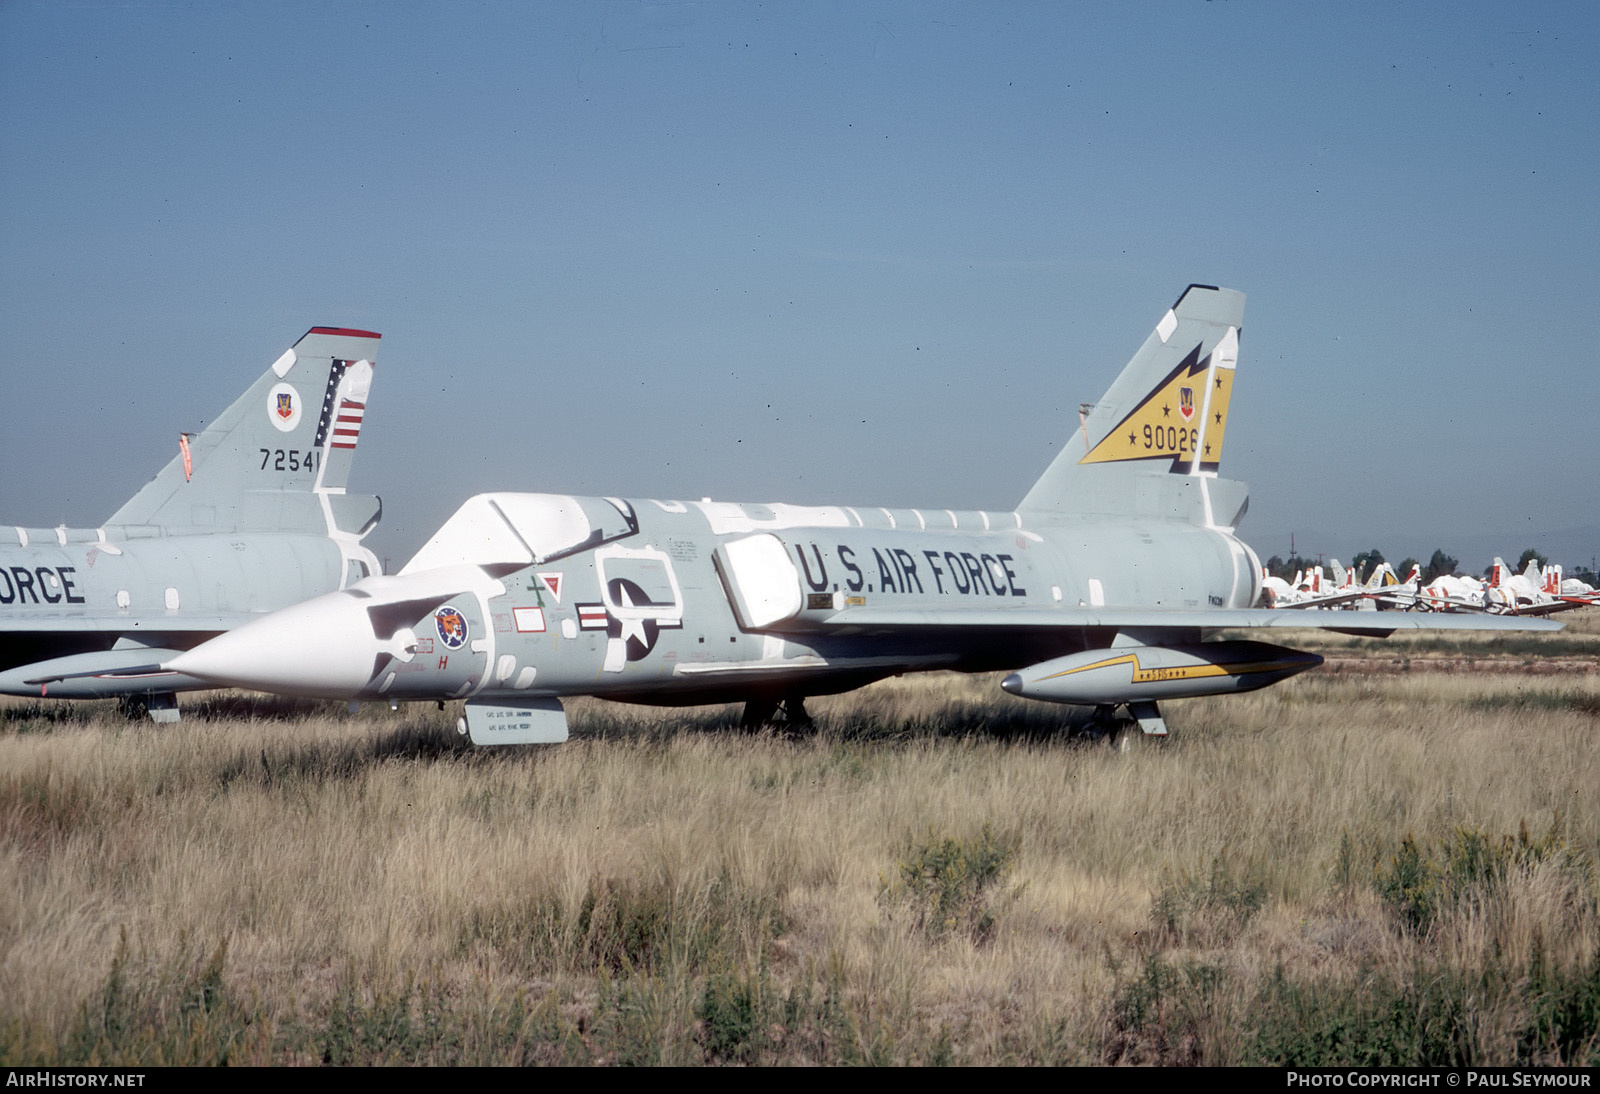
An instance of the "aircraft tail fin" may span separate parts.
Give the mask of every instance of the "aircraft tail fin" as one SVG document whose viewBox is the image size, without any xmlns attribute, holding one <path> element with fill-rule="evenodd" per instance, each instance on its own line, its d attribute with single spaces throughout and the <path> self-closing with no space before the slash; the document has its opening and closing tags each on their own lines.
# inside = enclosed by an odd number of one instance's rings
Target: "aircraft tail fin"
<svg viewBox="0 0 1600 1094">
<path fill-rule="evenodd" d="M 1551 563 L 1543 569 L 1541 586 L 1542 591 L 1548 594 L 1559 596 L 1562 592 L 1563 573 L 1561 565 Z"/>
<path fill-rule="evenodd" d="M 1498 588 L 1502 587 L 1509 572 L 1508 568 L 1503 559 L 1497 556 L 1493 561 L 1490 581 L 1488 583 L 1488 588 Z"/>
<path fill-rule="evenodd" d="M 1239 291 L 1192 284 L 1159 322 L 1105 394 L 1080 408 L 1080 427 L 1023 499 L 1018 510 L 1049 515 L 1086 513 L 1167 517 L 1231 526 L 1242 516 L 1248 498 L 1244 485 L 1217 478 L 1226 430 L 1245 299 Z"/>
<path fill-rule="evenodd" d="M 1329 566 L 1331 571 L 1333 584 L 1336 589 L 1346 589 L 1351 588 L 1355 585 L 1354 574 L 1346 569 L 1336 558 L 1330 558 Z"/>
<path fill-rule="evenodd" d="M 345 494 L 351 461 L 368 401 L 380 334 L 359 330 L 313 326 L 200 434 L 180 434 L 179 453 L 145 486 L 104 523 L 113 526 L 155 526 L 169 532 L 278 531 L 364 534 L 376 521 L 382 507 L 375 496 Z"/>
</svg>

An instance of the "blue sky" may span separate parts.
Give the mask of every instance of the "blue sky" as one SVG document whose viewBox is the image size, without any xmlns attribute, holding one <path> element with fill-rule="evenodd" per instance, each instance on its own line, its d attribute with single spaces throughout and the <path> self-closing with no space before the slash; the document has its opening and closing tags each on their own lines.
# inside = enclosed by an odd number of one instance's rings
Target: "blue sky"
<svg viewBox="0 0 1600 1094">
<path fill-rule="evenodd" d="M 0 361 L 7 396 L 0 505 L 6 523 L 95 525 L 156 472 L 179 432 L 205 423 L 311 324 L 355 325 L 384 333 L 378 376 L 352 484 L 383 495 L 387 517 L 370 542 L 397 565 L 470 493 L 492 489 L 1001 509 L 1012 507 L 1186 283 L 1224 284 L 1250 294 L 1225 472 L 1253 485 L 1243 536 L 1265 556 L 1288 548 L 1345 556 L 1375 544 L 1394 558 L 1442 546 L 1474 566 L 1535 542 L 1584 564 L 1600 546 L 1593 327 L 1600 286 L 1600 9 L 1592 4 L 1288 4 L 1226 0 L 1139 4 L 743 3 L 51 3 L 0 1 Z"/>
</svg>

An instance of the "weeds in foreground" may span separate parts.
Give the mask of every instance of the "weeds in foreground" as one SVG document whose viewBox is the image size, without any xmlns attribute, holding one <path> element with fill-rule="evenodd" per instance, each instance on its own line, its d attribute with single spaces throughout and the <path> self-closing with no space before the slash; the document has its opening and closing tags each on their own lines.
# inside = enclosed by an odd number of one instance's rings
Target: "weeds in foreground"
<svg viewBox="0 0 1600 1094">
<path fill-rule="evenodd" d="M 965 839 L 937 836 L 931 829 L 924 840 L 910 842 L 898 863 L 899 877 L 882 883 L 881 901 L 909 910 L 914 926 L 933 941 L 958 934 L 979 945 L 993 938 L 998 913 L 989 891 L 1003 881 L 1009 872 L 1018 849 L 1017 837 L 999 837 L 987 822 L 976 837 Z M 1003 902 L 1013 901 L 1021 889 L 1007 895 Z"/>
<path fill-rule="evenodd" d="M 1521 1066 L 1594 1066 L 1600 1063 L 1600 951 L 1599 947 L 1587 961 L 1569 969 L 1554 969 L 1539 950 L 1523 967 L 1507 968 L 1491 960 L 1476 969 L 1420 964 L 1403 978 L 1368 969 L 1356 982 L 1293 980 L 1279 967 L 1259 991 L 1252 1010 L 1257 1024 L 1250 1052 L 1261 1063 L 1298 1066 L 1369 1066 L 1456 1067 L 1515 1064 Z M 1498 1024 L 1509 1026 L 1510 1044 L 1501 1044 L 1494 1035 Z"/>
<path fill-rule="evenodd" d="M 1119 976 L 1110 1007 L 1110 1031 L 1103 1051 L 1105 1063 L 1131 1064 L 1190 1065 L 1217 1061 L 1208 1058 L 1207 1041 L 1214 1039 L 1219 1024 L 1218 995 L 1229 979 L 1223 966 L 1190 958 L 1177 964 L 1154 952 L 1145 954 L 1135 975 L 1124 982 Z"/>
<path fill-rule="evenodd" d="M 1551 1060 L 1592 1067 L 1600 1065 L 1600 948 L 1595 952 L 1585 966 L 1569 970 L 1554 969 L 1546 957 L 1541 939 L 1529 964 L 1526 990 L 1531 1012 L 1519 1032 L 1517 1050 L 1518 1061 Z"/>
<path fill-rule="evenodd" d="M 575 972 L 603 970 L 614 976 L 659 975 L 674 971 L 698 972 L 712 965 L 733 963 L 766 951 L 783 929 L 780 891 L 741 888 L 726 869 L 707 886 L 676 885 L 664 879 L 634 880 L 603 877 L 591 880 L 581 900 L 569 908 L 555 895 L 536 895 L 509 905 L 474 908 L 462 926 L 457 950 L 469 955 L 475 945 L 487 945 L 511 966 L 533 972 L 560 969 Z"/>
<path fill-rule="evenodd" d="M 26 715 L 0 724 L 0 1062 L 728 1064 L 1166 1062 L 1171 1063 L 1596 1062 L 1600 926 L 1590 865 L 1600 844 L 1600 769 L 1583 703 L 1590 680 L 1351 676 L 1172 706 L 1177 745 L 1131 757 L 1021 734 L 980 735 L 991 680 L 905 678 L 865 692 L 854 715 L 843 696 L 814 704 L 823 729 L 809 740 L 744 734 L 718 721 L 622 707 L 574 714 L 575 740 L 561 748 L 477 753 L 459 745 L 449 712 L 299 714 L 265 705 L 164 726 Z"/>
<path fill-rule="evenodd" d="M 1426 933 L 1443 913 L 1465 902 L 1479 908 L 1503 891 L 1516 877 L 1523 877 L 1546 862 L 1555 866 L 1574 895 L 1593 906 L 1591 865 L 1562 836 L 1559 814 L 1543 837 L 1532 838 L 1524 822 L 1517 836 L 1495 839 L 1478 829 L 1458 827 L 1447 844 L 1430 846 L 1407 834 L 1399 848 L 1374 870 L 1373 887 L 1407 930 Z"/>
<path fill-rule="evenodd" d="M 1214 945 L 1230 941 L 1242 932 L 1267 901 L 1267 887 L 1257 874 L 1246 872 L 1235 875 L 1219 856 L 1205 875 L 1195 876 L 1182 872 L 1170 877 L 1152 901 L 1151 917 L 1159 936 L 1166 943 Z"/>
<path fill-rule="evenodd" d="M 226 990 L 224 973 L 228 944 L 220 942 L 207 958 L 195 962 L 186 944 L 167 962 L 152 961 L 146 953 L 133 953 L 123 930 L 101 989 L 79 1004 L 74 1019 L 58 1041 L 16 1016 L 0 1024 L 0 1064 L 14 1066 L 25 1063 L 79 1066 L 178 1065 L 219 1065 L 236 1062 L 254 1041 L 258 1025 L 255 1016 Z"/>
<path fill-rule="evenodd" d="M 133 960 L 123 939 L 100 989 L 83 1003 L 67 1036 L 53 1041 L 38 1028 L 16 1018 L 0 1024 L 0 1066 L 205 1066 L 291 1062 L 332 1066 L 596 1064 L 935 1064 L 956 1062 L 954 1043 L 946 1026 L 891 1028 L 847 1000 L 840 970 L 779 988 L 765 963 L 746 973 L 720 968 L 700 978 L 698 990 L 686 997 L 668 976 L 601 974 L 591 999 L 556 990 L 498 997 L 484 985 L 452 988 L 436 975 L 391 986 L 348 963 L 330 1000 L 283 1017 L 233 989 L 225 973 L 227 946 L 220 944 L 206 962 Z"/>
<path fill-rule="evenodd" d="M 1256 1023 L 1249 1050 L 1262 1063 L 1301 1067 L 1330 1066 L 1463 1067 L 1477 1063 L 1469 979 L 1459 971 L 1418 968 L 1406 982 L 1379 975 L 1357 984 L 1294 980 L 1280 966 L 1259 989 L 1251 1007 Z"/>
<path fill-rule="evenodd" d="M 1526 959 L 1513 959 L 1510 917 L 1491 913 L 1533 889 L 1561 896 L 1579 919 L 1595 915 L 1590 862 L 1564 838 L 1559 817 L 1545 834 L 1495 837 L 1463 827 L 1442 845 L 1406 837 L 1388 854 L 1373 848 L 1365 887 L 1381 902 L 1412 958 L 1410 968 L 1387 967 L 1374 959 L 1344 974 L 1299 975 L 1280 962 L 1266 976 L 1251 976 L 1229 961 L 1146 951 L 1131 976 L 1108 954 L 1113 979 L 1102 1058 L 1109 1063 L 1252 1063 L 1299 1066 L 1465 1067 L 1493 1063 L 1529 1065 L 1592 1065 L 1600 1061 L 1600 944 L 1578 962 L 1557 962 L 1537 934 Z M 1152 901 L 1157 942 L 1173 948 L 1197 944 L 1213 948 L 1235 942 L 1261 906 L 1264 890 L 1215 864 L 1208 878 L 1175 877 Z M 1331 880 L 1335 898 L 1349 905 L 1361 857 L 1346 834 Z M 1451 961 L 1445 938 L 1472 925 L 1484 925 L 1493 935 L 1475 959 Z M 1243 1039 L 1226 1031 L 1250 1031 Z"/>
</svg>

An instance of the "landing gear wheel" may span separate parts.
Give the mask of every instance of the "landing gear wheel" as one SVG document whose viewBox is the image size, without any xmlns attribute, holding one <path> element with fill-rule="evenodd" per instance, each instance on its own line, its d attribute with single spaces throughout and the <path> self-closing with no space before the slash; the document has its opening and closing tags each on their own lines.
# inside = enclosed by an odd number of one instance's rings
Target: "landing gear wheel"
<svg viewBox="0 0 1600 1094">
<path fill-rule="evenodd" d="M 797 695 L 784 699 L 781 704 L 784 715 L 784 726 L 791 735 L 809 734 L 815 732 L 815 724 L 804 705 L 804 696 Z"/>
<path fill-rule="evenodd" d="M 740 719 L 740 728 L 748 732 L 757 732 L 772 725 L 775 719 L 778 704 L 776 700 L 762 699 L 751 699 L 746 703 Z"/>
<path fill-rule="evenodd" d="M 181 718 L 175 693 L 150 692 L 145 694 L 123 696 L 118 701 L 119 708 L 124 715 L 131 719 L 142 719 L 146 717 L 158 724 L 173 724 L 179 722 Z"/>
<path fill-rule="evenodd" d="M 804 696 L 795 695 L 777 699 L 752 699 L 747 702 L 740 720 L 740 728 L 748 732 L 755 732 L 765 729 L 772 729 L 786 732 L 792 736 L 813 733 L 816 726 L 804 706 Z"/>
<path fill-rule="evenodd" d="M 1155 703 L 1151 701 L 1139 701 L 1125 706 L 1106 704 L 1096 706 L 1083 736 L 1090 741 L 1103 741 L 1117 751 L 1127 752 L 1142 746 L 1147 737 L 1165 738 L 1166 726 Z"/>
<path fill-rule="evenodd" d="M 1109 705 L 1101 705 L 1095 707 L 1091 717 L 1082 730 L 1080 735 L 1084 740 L 1096 743 L 1113 741 L 1118 728 L 1119 720 L 1116 715 L 1116 707 Z"/>
</svg>

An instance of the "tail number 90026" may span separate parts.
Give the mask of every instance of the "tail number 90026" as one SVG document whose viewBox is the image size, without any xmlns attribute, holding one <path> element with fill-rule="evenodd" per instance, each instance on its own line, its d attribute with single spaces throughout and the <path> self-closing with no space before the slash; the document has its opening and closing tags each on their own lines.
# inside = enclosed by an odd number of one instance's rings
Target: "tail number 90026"
<svg viewBox="0 0 1600 1094">
<path fill-rule="evenodd" d="M 1178 453 L 1194 452 L 1198 436 L 1198 430 L 1173 426 L 1145 425 L 1143 429 L 1144 448 L 1148 450 Z"/>
</svg>

